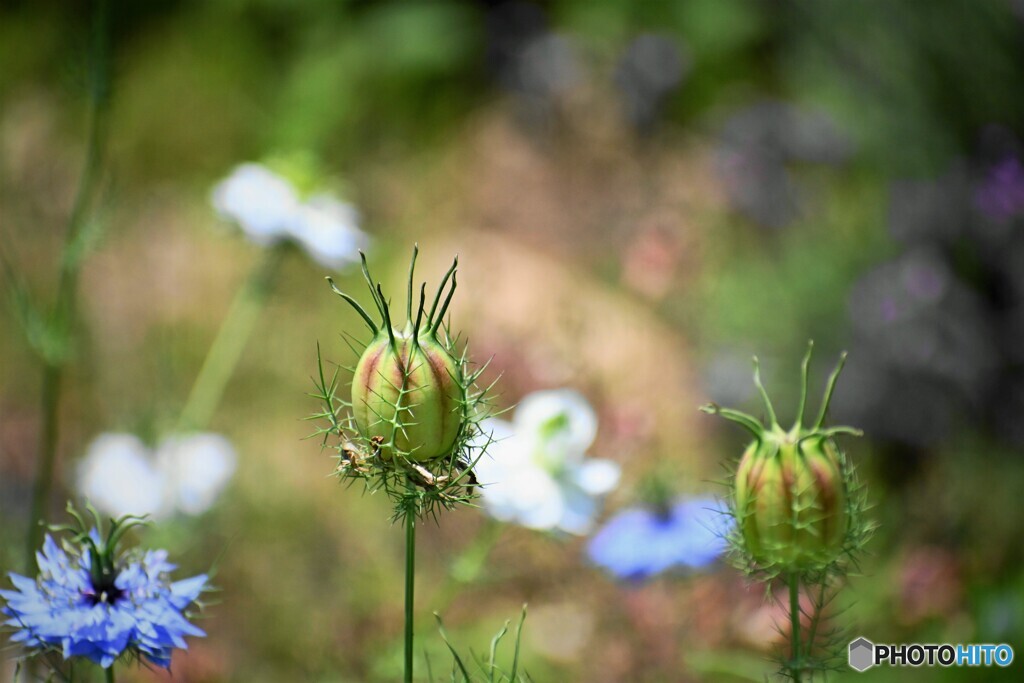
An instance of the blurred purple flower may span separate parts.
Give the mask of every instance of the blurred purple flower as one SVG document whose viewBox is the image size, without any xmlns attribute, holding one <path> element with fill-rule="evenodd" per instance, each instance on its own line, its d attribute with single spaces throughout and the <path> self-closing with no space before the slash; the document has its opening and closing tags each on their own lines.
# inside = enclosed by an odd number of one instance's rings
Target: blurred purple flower
<svg viewBox="0 0 1024 683">
<path fill-rule="evenodd" d="M 636 127 L 642 129 L 648 128 L 655 122 L 663 100 L 678 87 L 690 69 L 690 59 L 677 40 L 670 36 L 654 34 L 642 34 L 633 39 L 626 48 L 616 68 L 615 81 L 622 94 L 625 111 L 628 119 Z"/>
<path fill-rule="evenodd" d="M 590 540 L 587 550 L 590 559 L 619 579 L 640 581 L 674 568 L 701 569 L 715 562 L 725 551 L 727 544 L 726 537 L 733 521 L 723 502 L 710 498 L 679 500 L 665 511 L 642 507 L 629 508 L 612 517 Z"/>
<path fill-rule="evenodd" d="M 836 394 L 835 413 L 877 435 L 922 445 L 944 438 L 957 421 L 968 417 L 971 407 L 982 408 L 1000 362 L 997 333 L 986 300 L 959 278 L 942 252 L 933 246 L 919 246 L 865 273 L 850 291 L 849 310 L 855 340 L 843 388 Z"/>
<path fill-rule="evenodd" d="M 957 166 L 936 179 L 904 179 L 893 182 L 890 188 L 889 229 L 892 236 L 901 243 L 910 245 L 922 243 L 952 244 L 962 235 L 969 220 L 969 176 L 963 168 Z"/>
<path fill-rule="evenodd" d="M 1006 159 L 990 168 L 988 174 L 975 191 L 975 204 L 984 214 L 996 220 L 1006 220 L 1020 214 L 1024 209 L 1024 168 L 1018 158 L 1012 157 Z"/>
<path fill-rule="evenodd" d="M 754 222 L 769 228 L 782 228 L 793 222 L 799 215 L 801 200 L 800 188 L 787 166 L 792 162 L 838 165 L 851 155 L 852 146 L 848 139 L 826 115 L 816 112 L 807 111 L 786 103 L 769 101 L 756 104 L 741 110 L 730 117 L 722 127 L 717 163 L 730 203 Z"/>
<path fill-rule="evenodd" d="M 841 164 L 852 154 L 852 145 L 849 139 L 828 116 L 818 111 L 806 110 L 791 104 L 779 101 L 764 101 L 740 110 L 731 116 L 723 126 L 721 134 L 722 144 L 728 147 L 757 151 L 782 161 L 795 161 L 828 164 Z"/>
</svg>

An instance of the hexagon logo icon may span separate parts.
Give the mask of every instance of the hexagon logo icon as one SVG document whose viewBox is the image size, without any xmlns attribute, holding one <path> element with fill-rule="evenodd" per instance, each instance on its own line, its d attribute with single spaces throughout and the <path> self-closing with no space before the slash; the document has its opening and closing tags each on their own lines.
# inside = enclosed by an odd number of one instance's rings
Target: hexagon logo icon
<svg viewBox="0 0 1024 683">
<path fill-rule="evenodd" d="M 859 637 L 849 644 L 849 665 L 855 670 L 859 672 L 863 672 L 874 665 L 874 644 L 863 637 Z"/>
</svg>

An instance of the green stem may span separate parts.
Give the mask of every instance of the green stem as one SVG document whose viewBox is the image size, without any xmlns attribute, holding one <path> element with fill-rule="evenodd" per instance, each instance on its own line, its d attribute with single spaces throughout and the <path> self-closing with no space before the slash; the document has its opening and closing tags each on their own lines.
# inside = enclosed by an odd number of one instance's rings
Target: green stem
<svg viewBox="0 0 1024 683">
<path fill-rule="evenodd" d="M 207 353 L 181 414 L 178 425 L 178 431 L 198 430 L 207 426 L 222 397 L 224 391 L 245 348 L 268 296 L 285 250 L 285 245 L 278 245 L 267 250 L 260 261 L 252 268 L 246 282 L 237 293 L 225 318 Z"/>
<path fill-rule="evenodd" d="M 31 575 L 33 571 L 35 552 L 41 544 L 44 528 L 42 521 L 48 507 L 55 463 L 59 428 L 58 419 L 62 373 L 60 366 L 47 362 L 43 366 L 41 397 L 41 408 L 42 420 L 40 438 L 40 458 L 32 492 L 29 522 L 30 526 L 26 542 L 26 571 Z"/>
<path fill-rule="evenodd" d="M 56 298 L 54 302 L 50 326 L 61 337 L 56 357 L 44 357 L 42 381 L 42 418 L 39 447 L 39 458 L 30 507 L 29 528 L 26 537 L 26 570 L 32 574 L 34 553 L 42 541 L 43 529 L 40 523 L 49 506 L 59 435 L 58 419 L 63 370 L 71 343 L 70 337 L 74 319 L 78 277 L 83 258 L 84 247 L 81 238 L 93 201 L 105 150 L 107 104 L 109 100 L 108 57 L 108 8 L 106 0 L 97 0 L 94 15 L 92 54 L 92 80 L 89 101 L 86 148 L 82 171 L 66 230 L 59 268 Z"/>
<path fill-rule="evenodd" d="M 405 519 L 406 533 L 405 600 L 404 664 L 404 683 L 413 683 L 413 652 L 414 630 L 414 594 L 415 572 L 415 532 L 416 518 L 415 511 L 411 509 L 406 511 Z"/>
<path fill-rule="evenodd" d="M 825 595 L 827 587 L 827 579 L 822 579 L 817 601 L 813 606 L 813 611 L 804 647 L 809 658 L 812 653 L 819 623 L 820 623 L 825 604 Z"/>
<path fill-rule="evenodd" d="M 114 667 L 113 664 L 105 669 L 105 679 L 106 683 L 115 683 Z"/>
<path fill-rule="evenodd" d="M 789 590 L 789 606 L 791 626 L 791 659 L 788 667 L 792 678 L 795 683 L 800 683 L 802 670 L 801 659 L 800 628 L 799 585 L 799 575 L 795 571 L 788 576 Z"/>
</svg>

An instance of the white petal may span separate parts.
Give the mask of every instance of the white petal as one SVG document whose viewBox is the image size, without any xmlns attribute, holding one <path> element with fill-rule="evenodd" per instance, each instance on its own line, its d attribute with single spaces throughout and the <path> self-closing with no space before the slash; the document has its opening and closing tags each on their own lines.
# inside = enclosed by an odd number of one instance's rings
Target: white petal
<svg viewBox="0 0 1024 683">
<path fill-rule="evenodd" d="M 588 534 L 599 511 L 599 504 L 597 499 L 578 489 L 569 486 L 562 488 L 562 496 L 564 503 L 564 508 L 557 525 L 563 531 L 577 535 L 584 535 Z"/>
<path fill-rule="evenodd" d="M 529 445 L 523 442 L 515 432 L 512 424 L 502 420 L 492 418 L 482 422 L 480 426 L 480 433 L 474 438 L 473 445 L 475 449 L 487 448 L 481 456 L 479 449 L 474 451 L 473 456 L 480 458 L 477 462 L 477 473 L 479 478 L 481 472 L 499 472 L 511 468 L 529 464 Z"/>
<path fill-rule="evenodd" d="M 317 263 L 334 271 L 359 260 L 359 249 L 365 249 L 368 244 L 368 236 L 358 228 L 359 218 L 357 210 L 351 205 L 340 201 L 329 195 L 318 195 L 311 198 L 300 207 L 295 221 L 289 225 L 289 233 Z"/>
<path fill-rule="evenodd" d="M 147 447 L 136 437 L 130 434 L 105 433 L 99 436 L 92 442 L 78 467 L 77 480 L 80 495 L 91 502 L 100 510 L 116 518 L 126 514 L 160 516 L 165 513 L 164 503 L 164 486 L 160 474 L 152 464 Z"/>
<path fill-rule="evenodd" d="M 519 472 L 511 483 L 516 499 L 516 506 L 518 510 L 516 517 L 519 523 L 529 528 L 544 530 L 555 528 L 563 518 L 565 511 L 565 503 L 561 490 L 555 481 L 544 471 L 537 469 L 526 469 Z"/>
<path fill-rule="evenodd" d="M 608 493 L 616 487 L 621 476 L 621 468 L 617 463 L 603 459 L 588 459 L 573 471 L 573 477 L 577 485 L 586 493 L 592 495 L 603 495 Z"/>
<path fill-rule="evenodd" d="M 479 430 L 474 440 L 474 445 L 480 447 L 486 444 L 490 441 L 496 443 L 503 441 L 514 435 L 515 431 L 513 424 L 505 420 L 497 418 L 489 418 L 482 421 L 479 425 Z"/>
<path fill-rule="evenodd" d="M 593 409 L 582 395 L 572 390 L 564 389 L 535 392 L 525 397 L 517 408 L 515 414 L 515 424 L 518 431 L 536 441 L 540 448 L 539 457 L 547 461 L 547 465 L 556 469 L 566 461 L 578 461 L 592 444 L 597 434 L 597 416 Z"/>
<path fill-rule="evenodd" d="M 546 471 L 526 463 L 519 466 L 507 467 L 503 465 L 491 466 L 482 470 L 478 466 L 477 475 L 481 485 L 481 494 L 484 505 L 490 514 L 499 520 L 518 523 L 531 528 L 550 529 L 557 525 L 563 513 L 563 504 L 561 492 L 557 484 Z"/>
<path fill-rule="evenodd" d="M 290 224 L 296 221 L 300 205 L 294 189 L 288 181 L 260 164 L 248 163 L 236 167 L 228 177 L 215 186 L 211 199 L 216 210 L 222 217 L 235 222 L 252 241 L 265 246 L 285 237 Z"/>
<path fill-rule="evenodd" d="M 157 466 L 166 480 L 171 504 L 183 513 L 194 515 L 200 514 L 210 508 L 234 473 L 237 458 L 233 447 L 228 439 L 218 434 L 200 433 L 195 435 L 169 437 L 161 443 L 156 456 Z"/>
</svg>

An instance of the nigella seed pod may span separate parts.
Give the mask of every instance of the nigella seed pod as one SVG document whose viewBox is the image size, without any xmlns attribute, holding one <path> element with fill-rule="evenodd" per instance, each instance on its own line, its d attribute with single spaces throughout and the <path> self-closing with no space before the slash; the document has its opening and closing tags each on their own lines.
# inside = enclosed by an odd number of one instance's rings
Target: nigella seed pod
<svg viewBox="0 0 1024 683">
<path fill-rule="evenodd" d="M 848 427 L 823 427 L 829 402 L 845 359 L 844 353 L 829 379 L 817 420 L 808 428 L 802 424 L 807 391 L 807 374 L 812 348 L 810 344 L 802 365 L 802 388 L 796 423 L 788 430 L 781 428 L 760 378 L 758 362 L 754 358 L 755 382 L 765 405 L 769 425 L 765 426 L 749 415 L 714 405 L 704 406 L 701 410 L 733 420 L 752 433 L 755 439 L 746 449 L 736 469 L 732 493 L 732 512 L 736 519 L 737 538 L 745 554 L 759 567 L 789 572 L 820 570 L 835 562 L 863 527 L 861 521 L 853 518 L 860 508 L 852 503 L 850 485 L 852 477 L 847 461 L 833 439 L 838 434 L 860 435 L 861 431 Z"/>
<path fill-rule="evenodd" d="M 742 458 L 736 472 L 734 500 L 741 532 L 752 556 L 760 563 L 800 568 L 825 565 L 835 559 L 842 549 L 848 526 L 848 519 L 840 457 L 836 446 L 827 437 L 798 444 L 784 439 L 773 441 L 770 437 L 764 441 L 752 444 Z"/>
<path fill-rule="evenodd" d="M 460 381 L 461 367 L 429 331 L 425 334 L 409 329 L 392 337 L 380 335 L 369 344 L 358 363 L 352 385 L 352 411 L 358 430 L 364 435 L 389 445 L 390 449 L 416 461 L 425 461 L 451 453 L 459 433 L 463 393 Z"/>
<path fill-rule="evenodd" d="M 475 376 L 466 377 L 463 360 L 453 356 L 451 343 L 442 324 L 456 287 L 457 258 L 441 282 L 429 312 L 425 310 L 425 284 L 421 286 L 418 305 L 413 316 L 413 278 L 418 248 L 414 248 L 409 274 L 407 313 L 408 321 L 401 331 L 392 326 L 390 306 L 379 285 L 374 286 L 363 256 L 363 271 L 381 318 L 379 326 L 354 299 L 331 285 L 335 292 L 355 308 L 370 328 L 373 336 L 361 354 L 353 375 L 351 400 L 352 422 L 360 440 L 386 460 L 397 456 L 411 462 L 425 462 L 454 454 L 472 416 L 467 413 L 467 390 Z M 441 299 L 447 287 L 448 291 L 442 305 Z"/>
</svg>

